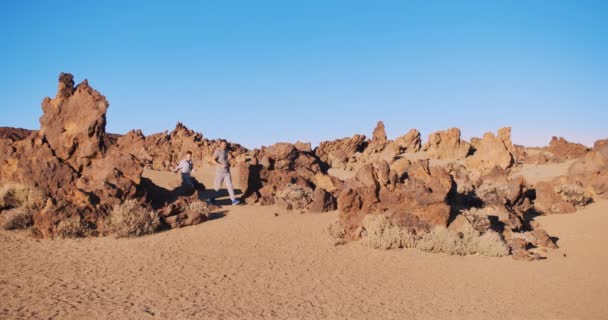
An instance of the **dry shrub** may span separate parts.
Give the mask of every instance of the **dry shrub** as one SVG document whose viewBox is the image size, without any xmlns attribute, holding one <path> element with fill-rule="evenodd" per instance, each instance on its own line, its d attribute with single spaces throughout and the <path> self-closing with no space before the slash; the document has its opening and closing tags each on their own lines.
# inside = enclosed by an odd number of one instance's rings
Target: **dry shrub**
<svg viewBox="0 0 608 320">
<path fill-rule="evenodd" d="M 24 229 L 30 227 L 33 223 L 33 215 L 44 207 L 46 202 L 46 198 L 40 190 L 36 188 L 20 184 L 10 184 L 0 187 L 0 209 L 21 208 L 22 211 L 12 216 L 10 220 L 6 222 L 4 226 L 6 230 Z"/>
<path fill-rule="evenodd" d="M 476 189 L 476 193 L 478 197 L 482 200 L 485 206 L 499 206 L 505 204 L 507 198 L 509 193 L 508 186 L 504 185 L 498 185 L 492 181 L 485 181 Z"/>
<path fill-rule="evenodd" d="M 4 218 L 7 220 L 4 224 L 4 229 L 9 230 L 27 229 L 33 224 L 32 215 L 30 212 L 24 210 L 16 209 L 20 211 L 11 213 L 10 217 Z"/>
<path fill-rule="evenodd" d="M 287 184 L 281 191 L 277 192 L 276 197 L 276 203 L 288 210 L 306 209 L 313 199 L 313 191 L 311 188 L 298 185 L 294 184 Z"/>
<path fill-rule="evenodd" d="M 591 202 L 591 198 L 587 196 L 585 190 L 580 186 L 576 184 L 561 184 L 563 185 L 555 186 L 554 191 L 559 194 L 562 200 L 571 203 L 576 206 L 585 206 Z"/>
<path fill-rule="evenodd" d="M 193 201 L 188 204 L 188 211 L 196 212 L 204 215 L 208 215 L 210 211 L 206 203 L 202 201 L 198 200 L 194 201 Z"/>
<path fill-rule="evenodd" d="M 61 238 L 73 238 L 84 237 L 89 235 L 91 231 L 84 222 L 79 215 L 75 215 L 67 219 L 60 221 L 55 228 L 54 236 Z"/>
<path fill-rule="evenodd" d="M 128 200 L 123 203 L 114 207 L 106 222 L 106 227 L 109 232 L 115 234 L 116 237 L 130 237 L 139 236 L 152 233 L 157 230 L 160 225 L 160 219 L 158 213 L 148 208 L 143 207 L 135 200 Z"/>
<path fill-rule="evenodd" d="M 40 210 L 45 206 L 46 198 L 44 195 L 39 189 L 21 184 L 8 184 L 0 188 L 0 208 L 12 208 L 23 207 L 26 211 L 35 212 Z"/>
<path fill-rule="evenodd" d="M 424 235 L 417 243 L 417 248 L 426 252 L 439 253 L 444 253 L 452 255 L 482 255 L 496 257 L 508 255 L 509 253 L 508 247 L 500 235 L 494 231 L 489 230 L 482 234 L 470 226 L 465 228 L 463 233 L 459 234 L 442 227 L 438 227 L 434 229 L 429 233 Z"/>
<path fill-rule="evenodd" d="M 362 232 L 361 243 L 366 246 L 379 249 L 410 248 L 415 247 L 416 243 L 415 235 L 390 222 L 387 217 L 381 214 L 368 214 L 363 220 L 362 226 L 364 231 Z"/>
<path fill-rule="evenodd" d="M 487 214 L 483 210 L 485 209 L 472 208 L 465 210 L 460 211 L 469 222 L 473 228 L 480 232 L 485 232 L 491 228 L 491 222 Z"/>
<path fill-rule="evenodd" d="M 341 222 L 338 220 L 329 225 L 327 229 L 327 232 L 331 238 L 336 240 L 340 240 L 344 239 L 346 235 L 346 231 L 344 227 Z"/>
</svg>

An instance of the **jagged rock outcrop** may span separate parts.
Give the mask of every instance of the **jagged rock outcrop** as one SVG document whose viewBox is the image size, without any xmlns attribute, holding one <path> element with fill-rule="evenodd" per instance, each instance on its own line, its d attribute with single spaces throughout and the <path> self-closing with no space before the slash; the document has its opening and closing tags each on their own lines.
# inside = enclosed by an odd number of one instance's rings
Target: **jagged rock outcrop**
<svg viewBox="0 0 608 320">
<path fill-rule="evenodd" d="M 498 131 L 497 136 L 490 132 L 485 133 L 482 139 L 478 140 L 475 144 L 475 150 L 474 154 L 467 158 L 465 162 L 468 167 L 481 171 L 485 171 L 497 166 L 503 169 L 510 168 L 515 162 L 515 155 L 512 153 L 516 151 L 510 139 L 510 128 L 503 128 Z"/>
<path fill-rule="evenodd" d="M 141 175 L 143 171 L 143 161 L 149 161 L 152 157 L 141 132 L 134 131 L 122 137 L 110 136 L 105 131 L 107 109 L 109 105 L 105 97 L 90 86 L 86 80 L 75 86 L 72 75 L 62 73 L 59 77 L 59 86 L 55 98 L 45 98 L 42 104 L 43 114 L 40 119 L 41 129 L 33 132 L 25 139 L 0 139 L 0 184 L 22 183 L 39 189 L 47 199 L 46 206 L 38 212 L 33 213 L 33 235 L 40 237 L 53 237 L 58 233 L 65 233 L 65 226 L 71 224 L 70 228 L 80 230 L 68 232 L 72 235 L 96 235 L 103 231 L 104 222 L 113 208 L 129 199 L 138 199 L 143 201 L 146 193 L 141 184 Z"/>
<path fill-rule="evenodd" d="M 428 157 L 432 159 L 449 160 L 464 159 L 469 153 L 471 149 L 471 145 L 467 142 L 461 139 L 461 133 L 459 128 L 451 128 L 444 131 L 437 131 L 429 135 L 428 142 L 424 145 L 423 150 L 427 151 Z"/>
<path fill-rule="evenodd" d="M 250 153 L 248 161 L 237 166 L 241 179 L 240 184 L 247 187 L 244 192 L 243 198 L 249 203 L 258 201 L 264 205 L 274 204 L 277 198 L 277 194 L 281 192 L 284 187 L 291 184 L 309 188 L 315 188 L 314 180 L 316 175 L 322 173 L 321 164 L 313 153 L 299 150 L 294 144 L 286 143 L 278 143 L 273 145 L 254 150 Z"/>
<path fill-rule="evenodd" d="M 187 151 L 192 152 L 192 158 L 195 166 L 200 165 L 207 164 L 213 153 L 220 145 L 221 140 L 211 140 L 204 138 L 202 134 L 188 128 L 181 123 L 177 123 L 176 127 L 169 133 L 166 132 L 153 134 L 146 137 L 140 130 L 131 131 L 125 135 L 118 138 L 112 147 L 118 149 L 122 152 L 129 153 L 144 163 L 146 167 L 156 170 L 172 170 Z M 237 163 L 236 158 L 248 151 L 240 145 L 228 142 L 228 147 L 231 151 L 229 160 L 233 166 Z"/>
<path fill-rule="evenodd" d="M 321 142 L 314 152 L 321 161 L 328 164 L 333 167 L 338 167 L 342 166 L 347 162 L 349 158 L 353 157 L 355 153 L 363 151 L 369 143 L 364 135 L 355 134 L 354 136 L 330 141 Z"/>
<path fill-rule="evenodd" d="M 379 121 L 376 126 L 373 132 L 372 139 L 372 143 L 381 144 L 383 144 L 387 142 L 387 135 L 385 129 L 384 123 L 381 121 Z"/>
<path fill-rule="evenodd" d="M 106 120 L 105 115 L 109 104 L 104 96 L 89 86 L 87 79 L 74 87 L 73 75 L 62 73 L 59 77 L 59 85 L 56 97 L 52 99 L 48 97 L 44 98 L 42 105 L 43 114 L 40 119 L 40 135 L 44 137 L 57 157 L 71 165 L 79 173 L 83 167 L 88 166 L 93 158 L 101 157 L 107 148 L 107 141 L 105 130 Z"/>
<path fill-rule="evenodd" d="M 29 136 L 32 132 L 32 130 L 29 130 L 20 128 L 4 127 L 0 127 L 0 140 L 3 139 L 9 140 L 12 142 L 22 140 Z"/>
<path fill-rule="evenodd" d="M 580 158 L 571 165 L 568 171 L 568 175 L 573 180 L 580 184 L 595 197 L 606 199 L 608 198 L 608 139 L 596 141 L 592 150 L 583 157 Z"/>
<path fill-rule="evenodd" d="M 546 151 L 550 152 L 553 156 L 557 158 L 566 160 L 579 158 L 585 155 L 589 150 L 589 148 L 581 144 L 577 143 L 573 143 L 568 141 L 562 137 L 557 137 L 553 136 L 548 147 L 547 146 Z"/>
<path fill-rule="evenodd" d="M 415 129 L 411 129 L 408 133 L 399 137 L 394 141 L 395 145 L 399 148 L 399 152 L 401 153 L 405 152 L 409 153 L 416 152 L 420 151 L 421 147 L 421 135 L 419 131 Z"/>
<path fill-rule="evenodd" d="M 428 166 L 428 161 L 420 161 L 412 165 L 408 172 L 408 179 L 402 180 L 398 177 L 397 173 L 391 170 L 387 162 L 382 161 L 374 165 L 367 164 L 358 170 L 355 176 L 345 182 L 345 187 L 338 196 L 338 208 L 340 212 L 340 220 L 347 233 L 348 237 L 355 239 L 359 236 L 358 231 L 366 214 L 383 213 L 395 224 L 401 227 L 421 232 L 429 231 L 433 226 L 446 226 L 449 219 L 450 208 L 447 202 L 447 196 L 452 186 L 451 178 L 444 169 Z"/>
</svg>

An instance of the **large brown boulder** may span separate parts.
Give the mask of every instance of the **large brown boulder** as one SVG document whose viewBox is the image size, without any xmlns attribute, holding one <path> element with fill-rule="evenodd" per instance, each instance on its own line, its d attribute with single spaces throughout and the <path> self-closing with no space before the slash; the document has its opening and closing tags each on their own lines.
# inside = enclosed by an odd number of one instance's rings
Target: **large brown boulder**
<svg viewBox="0 0 608 320">
<path fill-rule="evenodd" d="M 354 136 L 330 141 L 321 142 L 315 150 L 315 153 L 320 160 L 331 165 L 330 159 L 337 158 L 343 161 L 351 157 L 356 153 L 364 150 L 369 143 L 364 135 L 355 134 Z"/>
<path fill-rule="evenodd" d="M 513 154 L 514 148 L 510 139 L 510 128 L 501 128 L 497 137 L 491 132 L 485 133 L 482 139 L 478 140 L 475 144 L 476 149 L 473 155 L 472 155 L 465 160 L 466 164 L 469 168 L 481 171 L 485 171 L 497 166 L 503 169 L 510 168 L 515 162 L 515 158 Z"/>
<path fill-rule="evenodd" d="M 74 87 L 73 75 L 62 73 L 59 77 L 59 87 L 55 98 L 45 97 L 42 103 L 43 114 L 40 120 L 40 134 L 45 138 L 57 157 L 71 165 L 76 171 L 81 171 L 83 167 L 90 164 L 91 159 L 101 156 L 107 146 L 105 130 L 106 120 L 105 115 L 109 104 L 104 96 L 90 86 L 86 80 Z"/>
<path fill-rule="evenodd" d="M 244 192 L 243 199 L 249 203 L 258 201 L 264 205 L 270 205 L 275 204 L 278 196 L 287 185 L 295 185 L 307 188 L 315 188 L 315 182 L 317 178 L 322 172 L 321 164 L 315 156 L 310 152 L 302 151 L 293 144 L 289 143 L 278 143 L 260 149 L 253 150 L 250 154 L 249 164 L 242 164 L 237 166 L 242 180 L 240 183 L 247 186 Z"/>
<path fill-rule="evenodd" d="M 595 196 L 599 198 L 608 198 L 608 139 L 596 141 L 592 150 L 574 162 L 570 167 L 568 171 L 568 176 L 572 179 L 581 184 Z"/>
<path fill-rule="evenodd" d="M 418 152 L 421 148 L 421 135 L 419 131 L 415 129 L 411 129 L 408 133 L 404 135 L 397 138 L 394 142 L 398 147 L 400 152 L 408 152 L 406 153 Z"/>
<path fill-rule="evenodd" d="M 437 167 L 429 167 L 428 161 L 420 161 L 413 164 L 407 172 L 408 178 L 402 181 L 395 172 L 390 169 L 388 163 L 382 161 L 374 164 L 366 164 L 358 170 L 355 176 L 345 182 L 345 189 L 341 191 L 338 197 L 338 208 L 340 212 L 340 220 L 346 231 L 349 238 L 357 238 L 359 229 L 366 214 L 383 213 L 398 226 L 420 232 L 425 232 L 436 226 L 447 226 L 450 215 L 450 207 L 447 202 L 448 194 L 452 188 L 452 179 L 444 169 Z"/>
<path fill-rule="evenodd" d="M 459 128 L 451 128 L 444 131 L 437 131 L 429 135 L 428 142 L 424 145 L 423 149 L 428 152 L 428 157 L 432 159 L 450 160 L 463 159 L 468 155 L 471 149 L 471 145 L 467 142 L 461 139 L 461 133 Z"/>
<path fill-rule="evenodd" d="M 577 143 L 573 143 L 568 141 L 562 137 L 557 137 L 553 136 L 548 147 L 547 146 L 546 151 L 550 152 L 554 156 L 561 159 L 574 159 L 579 158 L 585 155 L 589 150 L 589 148 L 581 144 Z"/>
</svg>

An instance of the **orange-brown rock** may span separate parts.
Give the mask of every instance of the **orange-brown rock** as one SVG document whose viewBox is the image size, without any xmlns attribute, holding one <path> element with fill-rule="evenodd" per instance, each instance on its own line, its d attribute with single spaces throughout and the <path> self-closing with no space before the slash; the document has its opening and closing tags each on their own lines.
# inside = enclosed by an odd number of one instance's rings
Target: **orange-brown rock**
<svg viewBox="0 0 608 320">
<path fill-rule="evenodd" d="M 372 139 L 372 143 L 382 144 L 387 142 L 387 137 L 384 124 L 382 121 L 379 121 L 373 132 Z"/>
<path fill-rule="evenodd" d="M 352 157 L 356 152 L 361 152 L 367 147 L 368 143 L 365 136 L 357 134 L 353 136 L 336 140 L 328 141 L 321 142 L 317 148 L 315 149 L 315 153 L 319 159 L 324 162 L 328 163 L 330 158 L 335 157 L 343 158 L 343 159 Z"/>
<path fill-rule="evenodd" d="M 0 127 L 0 139 L 6 139 L 11 141 L 12 142 L 22 140 L 29 136 L 32 132 L 31 130 L 24 129 L 20 128 L 4 127 Z"/>
<path fill-rule="evenodd" d="M 338 195 L 338 208 L 340 212 L 340 219 L 350 238 L 358 238 L 357 232 L 366 214 L 383 213 L 399 226 L 420 232 L 427 231 L 434 226 L 447 226 L 450 213 L 450 207 L 447 202 L 447 197 L 452 187 L 452 179 L 444 169 L 436 167 L 429 167 L 428 161 L 419 161 L 411 166 L 407 174 L 408 178 L 402 181 L 397 177 L 397 173 L 391 170 L 387 162 L 379 162 L 374 165 L 367 164 L 360 168 L 354 177 L 345 182 L 345 189 Z"/>
<path fill-rule="evenodd" d="M 574 159 L 579 158 L 585 155 L 589 150 L 589 148 L 581 144 L 577 143 L 573 143 L 568 141 L 562 137 L 557 137 L 553 136 L 548 147 L 547 146 L 546 151 L 550 152 L 554 156 L 561 159 Z"/>
<path fill-rule="evenodd" d="M 399 137 L 394 141 L 398 148 L 400 152 L 405 152 L 409 153 L 416 152 L 420 151 L 421 147 L 421 135 L 419 131 L 415 129 L 411 129 L 408 133 Z"/>
<path fill-rule="evenodd" d="M 424 146 L 423 149 L 428 152 L 429 159 L 442 159 L 447 160 L 464 159 L 469 153 L 471 149 L 471 145 L 467 142 L 461 139 L 461 133 L 459 128 L 451 128 L 444 131 L 436 131 L 429 136 L 428 141 Z"/>
<path fill-rule="evenodd" d="M 104 96 L 90 86 L 86 80 L 74 87 L 73 75 L 62 73 L 59 77 L 59 86 L 56 98 L 45 97 L 42 103 L 43 114 L 40 120 L 40 135 L 44 137 L 57 157 L 71 165 L 76 170 L 80 172 L 83 167 L 90 164 L 91 159 L 102 156 L 107 146 L 105 131 L 106 120 L 105 115 L 109 104 Z"/>
<path fill-rule="evenodd" d="M 515 158 L 512 153 L 514 149 L 510 139 L 510 128 L 501 128 L 497 137 L 491 132 L 485 133 L 482 139 L 475 144 L 476 149 L 472 155 L 466 159 L 465 163 L 469 168 L 481 171 L 489 170 L 498 165 L 501 169 L 506 169 L 512 166 L 515 162 Z"/>
</svg>

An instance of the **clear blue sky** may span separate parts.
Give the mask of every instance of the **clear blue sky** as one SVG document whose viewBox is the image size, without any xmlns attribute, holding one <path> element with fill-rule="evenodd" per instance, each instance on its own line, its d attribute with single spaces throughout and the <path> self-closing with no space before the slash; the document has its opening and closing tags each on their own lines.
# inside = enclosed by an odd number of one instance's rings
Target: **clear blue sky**
<svg viewBox="0 0 608 320">
<path fill-rule="evenodd" d="M 146 134 L 172 129 L 178 120 L 210 138 L 224 137 L 251 147 L 279 141 L 319 141 L 362 133 L 370 135 L 377 120 L 384 120 L 391 139 L 416 127 L 426 136 L 429 132 L 454 126 L 461 128 L 466 139 L 506 125 L 513 126 L 513 142 L 529 145 L 546 145 L 553 134 L 588 144 L 608 134 L 608 1 L 220 1 L 3 1 L 0 10 L 0 126 L 37 128 L 42 98 L 55 95 L 58 73 L 72 72 L 78 82 L 85 78 L 110 100 L 107 131 L 121 133 L 140 127 Z"/>
</svg>

